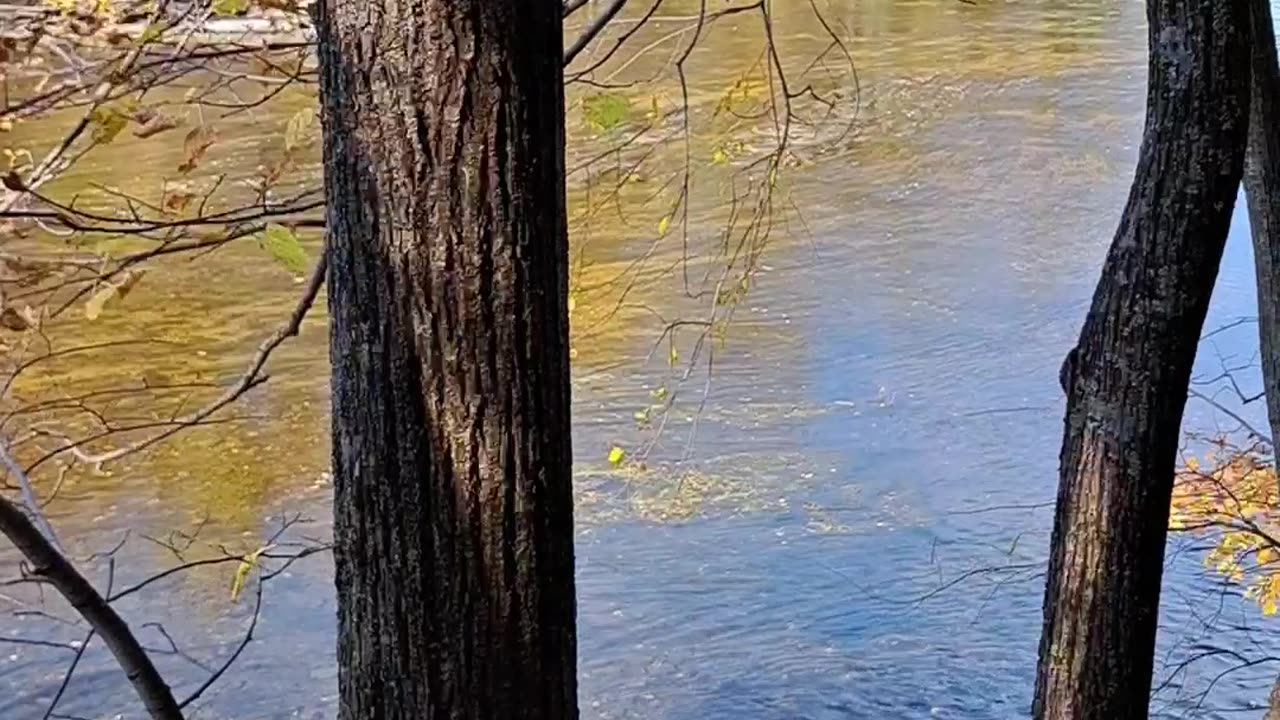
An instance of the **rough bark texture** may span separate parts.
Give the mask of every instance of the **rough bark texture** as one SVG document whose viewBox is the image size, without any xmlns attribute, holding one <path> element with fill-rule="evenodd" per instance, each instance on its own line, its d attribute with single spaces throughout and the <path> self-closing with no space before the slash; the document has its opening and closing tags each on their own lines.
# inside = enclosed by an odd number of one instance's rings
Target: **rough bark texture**
<svg viewBox="0 0 1280 720">
<path fill-rule="evenodd" d="M 1147 121 L 1133 186 L 1078 343 L 1062 370 L 1068 397 L 1056 517 L 1047 584 L 1034 709 L 1036 719 L 1129 720 L 1147 717 L 1170 494 L 1188 382 L 1242 174 L 1249 96 L 1249 0 L 1148 0 L 1150 58 Z"/>
<path fill-rule="evenodd" d="M 574 576 L 571 479 L 561 16 L 559 0 L 320 0 L 317 9 L 329 241 L 336 580 L 339 606 L 340 720 L 502 719 L 559 720 L 577 717 Z"/>
<path fill-rule="evenodd" d="M 1252 86 L 1249 136 L 1244 179 L 1255 259 L 1258 297 L 1260 353 L 1268 415 L 1272 439 L 1280 439 L 1280 274 L 1280 192 L 1280 70 L 1277 66 L 1276 42 L 1269 0 L 1250 0 L 1252 29 Z"/>
</svg>

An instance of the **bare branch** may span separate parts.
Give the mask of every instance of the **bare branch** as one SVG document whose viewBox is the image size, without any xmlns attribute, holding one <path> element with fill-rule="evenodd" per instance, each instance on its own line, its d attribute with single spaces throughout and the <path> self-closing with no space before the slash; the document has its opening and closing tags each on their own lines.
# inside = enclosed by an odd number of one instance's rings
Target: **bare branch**
<svg viewBox="0 0 1280 720">
<path fill-rule="evenodd" d="M 153 720 L 183 720 L 183 714 L 171 691 L 127 624 L 85 577 L 53 546 L 19 508 L 6 498 L 0 496 L 0 530 L 34 566 L 36 575 L 51 583 L 101 636 L 124 671 Z"/>
<path fill-rule="evenodd" d="M 599 35 L 622 9 L 627 4 L 628 0 L 613 0 L 611 4 L 599 15 L 590 22 L 564 54 L 563 64 L 567 66 Z"/>
<path fill-rule="evenodd" d="M 6 442 L 0 438 L 0 461 L 8 470 L 18 483 L 23 501 L 28 513 L 45 538 L 56 549 L 61 552 L 62 548 L 53 529 L 42 510 L 41 505 L 32 487 L 30 480 L 19 463 L 11 455 Z"/>
<path fill-rule="evenodd" d="M 323 284 L 327 270 L 328 256 L 327 251 L 321 255 L 303 293 L 286 323 L 263 341 L 245 371 L 235 383 L 213 402 L 194 412 L 167 423 L 165 429 L 135 442 L 98 455 L 84 456 L 81 460 L 101 468 L 103 464 L 114 461 L 152 446 L 187 428 L 206 422 L 209 418 L 267 379 L 262 372 L 267 361 L 276 348 L 287 339 L 298 334 L 302 323 L 313 304 Z M 45 458 L 71 450 L 70 446 L 63 446 Z"/>
</svg>

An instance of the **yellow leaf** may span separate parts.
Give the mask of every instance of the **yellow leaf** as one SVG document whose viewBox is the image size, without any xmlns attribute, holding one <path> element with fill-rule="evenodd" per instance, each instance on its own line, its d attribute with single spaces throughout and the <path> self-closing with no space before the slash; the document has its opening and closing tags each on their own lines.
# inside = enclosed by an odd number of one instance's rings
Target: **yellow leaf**
<svg viewBox="0 0 1280 720">
<path fill-rule="evenodd" d="M 140 269 L 124 271 L 118 280 L 113 283 L 106 283 L 90 297 L 85 306 L 85 315 L 88 320 L 95 320 L 100 317 L 107 304 L 117 299 L 123 299 L 132 289 L 143 276 L 144 271 Z"/>
<path fill-rule="evenodd" d="M 608 461 L 614 465 L 620 465 L 625 458 L 626 453 L 623 449 L 617 446 L 613 446 L 608 455 Z"/>
<path fill-rule="evenodd" d="M 679 353 L 673 345 L 669 351 L 669 355 L 668 359 L 670 365 L 674 366 L 677 362 L 679 358 Z"/>
<path fill-rule="evenodd" d="M 306 138 L 314 124 L 316 116 L 315 111 L 308 106 L 294 114 L 288 121 L 285 137 L 285 145 L 286 151 L 291 152 L 298 148 Z"/>
<path fill-rule="evenodd" d="M 108 283 L 90 297 L 85 306 L 85 315 L 88 320 L 95 320 L 100 316 L 108 302 L 116 297 L 118 293 L 117 288 L 113 285 Z"/>
<path fill-rule="evenodd" d="M 666 215 L 659 221 L 657 229 L 659 236 L 665 236 L 670 228 L 671 220 L 671 215 Z"/>
<path fill-rule="evenodd" d="M 272 549 L 273 545 L 269 545 L 260 548 L 242 559 L 238 566 L 232 585 L 231 592 L 231 598 L 232 602 L 236 601 L 241 593 L 249 575 L 256 566 L 259 559 L 262 554 Z"/>
<path fill-rule="evenodd" d="M 717 147 L 713 152 L 711 161 L 713 164 L 720 165 L 728 163 L 729 159 L 728 153 L 722 147 Z"/>
<path fill-rule="evenodd" d="M 1275 561 L 1277 557 L 1277 552 L 1272 546 L 1266 546 L 1259 549 L 1257 555 L 1257 563 L 1260 565 L 1265 565 Z"/>
<path fill-rule="evenodd" d="M 1263 603 L 1262 610 L 1264 615 L 1272 616 L 1277 614 L 1278 607 L 1275 599 L 1271 599 Z"/>
</svg>

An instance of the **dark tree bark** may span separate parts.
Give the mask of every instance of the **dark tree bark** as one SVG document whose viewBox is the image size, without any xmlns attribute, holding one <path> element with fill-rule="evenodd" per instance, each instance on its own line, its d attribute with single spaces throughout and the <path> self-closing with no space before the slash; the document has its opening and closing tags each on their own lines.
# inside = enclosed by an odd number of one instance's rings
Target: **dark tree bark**
<svg viewBox="0 0 1280 720">
<path fill-rule="evenodd" d="M 1149 80 L 1146 127 L 1132 189 L 1079 339 L 1062 370 L 1067 402 L 1058 499 L 1046 594 L 1033 716 L 1042 720 L 1133 720 L 1147 717 L 1170 494 L 1189 379 L 1241 179 L 1249 108 L 1249 0 L 1149 0 Z"/>
<path fill-rule="evenodd" d="M 559 0 L 319 0 L 317 9 L 329 242 L 336 582 L 338 591 L 340 720 L 516 719 L 559 720 L 577 717 L 573 530 L 571 484 L 561 13 Z"/>
<path fill-rule="evenodd" d="M 1260 353 L 1271 438 L 1280 440 L 1280 274 L 1280 203 L 1280 69 L 1277 65 L 1276 41 L 1269 0 L 1251 0 L 1252 48 L 1252 83 L 1249 137 L 1244 179 L 1255 259 L 1259 316 Z"/>
</svg>

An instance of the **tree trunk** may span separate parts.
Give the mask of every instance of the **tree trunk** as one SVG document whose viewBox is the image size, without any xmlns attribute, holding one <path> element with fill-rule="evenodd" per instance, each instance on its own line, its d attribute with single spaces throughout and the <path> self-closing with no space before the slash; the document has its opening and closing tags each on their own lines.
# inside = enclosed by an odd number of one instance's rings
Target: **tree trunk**
<svg viewBox="0 0 1280 720">
<path fill-rule="evenodd" d="M 1149 81 L 1146 125 L 1134 183 L 1076 347 L 1069 353 L 1062 374 L 1067 403 L 1058 500 L 1045 599 L 1044 620 L 1033 715 L 1040 720 L 1131 720 L 1147 717 L 1170 494 L 1189 379 L 1241 179 L 1249 106 L 1249 0 L 1149 0 Z"/>
<path fill-rule="evenodd" d="M 1269 702 L 1268 709 L 1263 720 L 1280 720 L 1280 678 L 1278 678 L 1273 687 L 1269 697 Z"/>
<path fill-rule="evenodd" d="M 559 0 L 319 0 L 317 9 L 330 267 L 333 462 L 335 477 L 335 556 L 338 599 L 340 720 L 561 720 L 577 718 L 574 573 L 571 475 L 561 15 Z"/>
<path fill-rule="evenodd" d="M 1280 70 L 1277 66 L 1277 49 L 1269 0 L 1251 0 L 1252 48 L 1252 86 L 1249 136 L 1244 179 L 1255 259 L 1259 317 L 1260 355 L 1269 422 L 1273 441 L 1280 439 L 1280 278 L 1277 274 L 1280 270 Z"/>
</svg>

